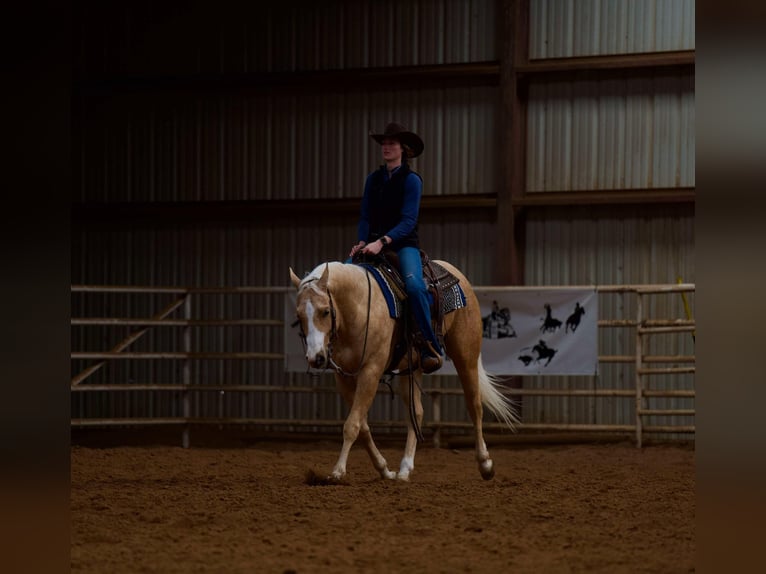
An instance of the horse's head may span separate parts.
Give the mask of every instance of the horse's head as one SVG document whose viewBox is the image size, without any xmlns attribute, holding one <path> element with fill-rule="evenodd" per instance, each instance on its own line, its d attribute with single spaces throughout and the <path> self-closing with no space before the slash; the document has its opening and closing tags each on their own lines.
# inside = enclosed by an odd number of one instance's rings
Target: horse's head
<svg viewBox="0 0 766 574">
<path fill-rule="evenodd" d="M 291 281 L 298 291 L 296 312 L 301 328 L 301 334 L 305 337 L 306 349 L 306 358 L 310 367 L 315 368 L 322 368 L 327 366 L 330 354 L 329 349 L 331 339 L 334 335 L 335 323 L 335 312 L 328 288 L 329 272 L 329 265 L 326 265 L 321 276 L 316 275 L 316 270 L 302 280 L 290 269 Z"/>
</svg>

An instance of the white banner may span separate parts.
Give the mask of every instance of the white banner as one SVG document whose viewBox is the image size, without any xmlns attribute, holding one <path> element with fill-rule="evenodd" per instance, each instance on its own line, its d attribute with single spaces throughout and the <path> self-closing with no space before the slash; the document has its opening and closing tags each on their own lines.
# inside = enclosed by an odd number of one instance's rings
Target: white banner
<svg viewBox="0 0 766 574">
<path fill-rule="evenodd" d="M 482 289 L 476 293 L 480 303 L 484 331 L 482 349 L 483 364 L 488 372 L 503 375 L 595 375 L 598 371 L 598 298 L 596 289 L 548 288 L 515 291 Z"/>
<path fill-rule="evenodd" d="M 476 292 L 480 305 L 484 332 L 482 343 L 482 358 L 485 369 L 492 374 L 503 375 L 596 375 L 598 371 L 598 298 L 596 289 L 548 288 L 515 291 L 482 289 Z M 307 364 L 297 328 L 289 326 L 295 321 L 296 292 L 290 290 L 285 298 L 285 369 L 289 372 L 307 372 Z M 442 375 L 456 374 L 453 364 L 447 359 L 441 369 L 433 374 Z"/>
</svg>

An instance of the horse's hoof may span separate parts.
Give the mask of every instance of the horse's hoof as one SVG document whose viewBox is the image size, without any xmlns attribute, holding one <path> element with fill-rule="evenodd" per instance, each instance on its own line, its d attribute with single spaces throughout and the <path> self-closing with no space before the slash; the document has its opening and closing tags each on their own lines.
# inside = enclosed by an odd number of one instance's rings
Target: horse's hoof
<svg viewBox="0 0 766 574">
<path fill-rule="evenodd" d="M 381 472 L 381 477 L 385 479 L 392 480 L 397 478 L 397 476 L 396 472 L 387 469 Z"/>
<path fill-rule="evenodd" d="M 409 482 L 410 480 L 410 473 L 409 471 L 407 472 L 400 472 L 400 473 L 396 475 L 397 480 L 404 482 Z"/>
<path fill-rule="evenodd" d="M 312 470 L 308 470 L 305 475 L 305 484 L 312 486 L 323 486 L 342 485 L 346 485 L 349 483 L 341 478 L 336 478 L 332 475 L 328 476 L 321 476 Z"/>
<path fill-rule="evenodd" d="M 491 480 L 495 474 L 494 465 L 492 460 L 487 460 L 480 463 L 479 467 L 481 475 L 484 480 Z"/>
</svg>

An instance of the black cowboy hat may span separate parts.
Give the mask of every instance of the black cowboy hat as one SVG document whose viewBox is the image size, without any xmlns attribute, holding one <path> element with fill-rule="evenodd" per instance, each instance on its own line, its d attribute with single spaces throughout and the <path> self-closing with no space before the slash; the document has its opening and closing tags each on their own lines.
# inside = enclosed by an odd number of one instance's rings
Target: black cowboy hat
<svg viewBox="0 0 766 574">
<path fill-rule="evenodd" d="M 414 158 L 420 155 L 424 149 L 424 144 L 421 138 L 416 134 L 408 130 L 403 126 L 397 123 L 393 122 L 388 124 L 382 134 L 376 134 L 370 133 L 370 135 L 377 143 L 381 144 L 385 138 L 397 139 L 401 144 L 407 148 L 405 152 L 408 158 Z"/>
</svg>

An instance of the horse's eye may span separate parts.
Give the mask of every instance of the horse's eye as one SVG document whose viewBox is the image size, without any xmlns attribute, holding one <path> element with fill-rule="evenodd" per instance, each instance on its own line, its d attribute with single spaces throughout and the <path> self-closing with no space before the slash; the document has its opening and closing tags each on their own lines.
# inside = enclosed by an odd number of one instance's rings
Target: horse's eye
<svg viewBox="0 0 766 574">
<path fill-rule="evenodd" d="M 326 317 L 330 315 L 330 310 L 328 309 L 324 309 L 322 312 L 323 317 Z"/>
</svg>

